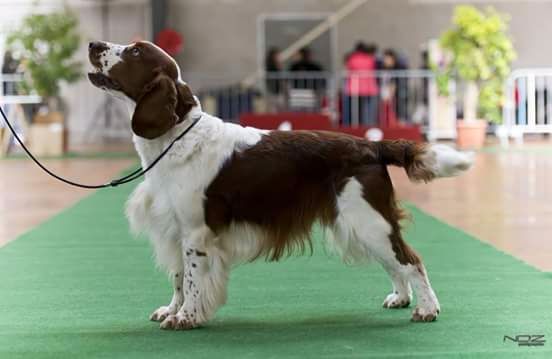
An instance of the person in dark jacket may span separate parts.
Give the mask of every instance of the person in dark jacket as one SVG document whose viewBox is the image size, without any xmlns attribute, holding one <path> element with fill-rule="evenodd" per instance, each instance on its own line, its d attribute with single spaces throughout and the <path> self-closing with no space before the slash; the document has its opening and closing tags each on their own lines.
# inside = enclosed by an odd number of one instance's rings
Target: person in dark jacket
<svg viewBox="0 0 552 359">
<path fill-rule="evenodd" d="M 290 71 L 295 72 L 307 72 L 312 71 L 316 72 L 316 71 L 320 72 L 324 70 L 321 65 L 316 62 L 312 59 L 312 53 L 309 48 L 305 47 L 300 50 L 298 54 L 298 58 L 295 62 L 290 65 Z"/>
<path fill-rule="evenodd" d="M 298 59 L 294 62 L 293 62 L 289 68 L 289 72 L 296 72 L 300 73 L 311 72 L 318 72 L 320 73 L 324 71 L 323 67 L 317 62 L 312 59 L 312 53 L 310 49 L 304 46 L 298 53 Z M 316 91 L 323 89 L 325 86 L 325 82 L 321 74 L 318 76 L 313 73 L 313 77 L 307 76 L 303 79 L 295 79 L 293 82 L 293 87 L 300 89 L 312 89 Z"/>
<path fill-rule="evenodd" d="M 391 106 L 389 114 L 390 118 L 387 119 L 388 125 L 393 125 L 400 121 L 405 121 L 407 116 L 408 84 L 407 78 L 395 74 L 390 76 L 385 76 L 382 81 L 385 83 L 385 90 L 383 96 L 384 101 L 387 105 Z M 406 70 L 408 67 L 406 59 L 400 57 L 394 49 L 386 49 L 384 53 L 382 64 L 382 70 L 395 71 Z"/>
<path fill-rule="evenodd" d="M 282 75 L 283 66 L 280 57 L 280 50 L 275 47 L 271 47 L 267 53 L 265 60 L 265 74 L 267 102 L 269 112 L 277 112 L 281 110 L 285 107 L 285 98 L 284 94 L 285 86 L 285 82 Z"/>
<path fill-rule="evenodd" d="M 267 53 L 265 60 L 266 82 L 267 90 L 272 94 L 278 94 L 282 91 L 280 80 L 280 74 L 283 68 L 280 58 L 280 50 L 275 47 L 271 47 Z"/>
<path fill-rule="evenodd" d="M 3 74 L 16 74 L 19 67 L 19 61 L 13 58 L 11 51 L 8 50 L 4 53 L 2 69 L 1 69 Z M 6 95 L 17 95 L 17 90 L 16 86 L 14 82 L 3 82 L 3 93 Z"/>
</svg>

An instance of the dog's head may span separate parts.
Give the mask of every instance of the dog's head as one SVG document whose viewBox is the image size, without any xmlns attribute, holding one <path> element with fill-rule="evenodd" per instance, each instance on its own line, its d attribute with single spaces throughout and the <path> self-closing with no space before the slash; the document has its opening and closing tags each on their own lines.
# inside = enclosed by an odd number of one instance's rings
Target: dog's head
<svg viewBox="0 0 552 359">
<path fill-rule="evenodd" d="M 106 42 L 90 42 L 89 47 L 89 61 L 96 70 L 88 74 L 89 79 L 93 85 L 114 94 L 125 96 L 136 104 L 135 112 L 132 117 L 132 129 L 136 135 L 149 139 L 154 139 L 166 133 L 176 124 L 183 120 L 186 114 L 197 104 L 189 87 L 180 80 L 180 71 L 174 59 L 161 49 L 150 42 L 141 41 L 128 45 L 119 45 Z"/>
</svg>

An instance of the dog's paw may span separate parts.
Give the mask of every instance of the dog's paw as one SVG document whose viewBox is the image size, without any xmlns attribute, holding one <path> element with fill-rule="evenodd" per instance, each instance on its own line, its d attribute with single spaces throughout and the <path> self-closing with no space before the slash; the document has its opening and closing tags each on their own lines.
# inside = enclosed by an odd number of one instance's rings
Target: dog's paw
<svg viewBox="0 0 552 359">
<path fill-rule="evenodd" d="M 412 299 L 408 296 L 402 296 L 398 293 L 394 292 L 387 296 L 382 305 L 385 308 L 405 308 L 409 306 Z"/>
<path fill-rule="evenodd" d="M 150 320 L 152 321 L 161 322 L 163 321 L 170 315 L 176 314 L 176 309 L 173 309 L 169 306 L 163 306 L 161 307 L 160 307 L 156 310 L 150 315 Z"/>
<path fill-rule="evenodd" d="M 160 324 L 160 328 L 166 330 L 185 330 L 192 329 L 198 327 L 198 323 L 192 320 L 188 316 L 180 314 L 170 315 Z"/>
<path fill-rule="evenodd" d="M 431 322 L 436 320 L 440 312 L 439 306 L 435 306 L 431 308 L 416 307 L 412 313 L 412 318 L 411 320 L 415 322 Z"/>
</svg>

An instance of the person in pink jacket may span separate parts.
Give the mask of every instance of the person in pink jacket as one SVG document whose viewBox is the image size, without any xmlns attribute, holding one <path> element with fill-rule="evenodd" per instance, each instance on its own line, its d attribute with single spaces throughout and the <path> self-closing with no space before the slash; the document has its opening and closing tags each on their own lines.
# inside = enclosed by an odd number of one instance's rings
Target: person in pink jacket
<svg viewBox="0 0 552 359">
<path fill-rule="evenodd" d="M 348 72 L 348 76 L 344 90 L 343 109 L 343 124 L 347 126 L 353 124 L 369 126 L 373 126 L 377 125 L 378 111 L 378 95 L 379 91 L 378 84 L 375 77 L 372 73 L 376 70 L 376 47 L 373 45 L 367 45 L 362 42 L 358 42 L 354 50 L 346 59 L 345 65 Z"/>
</svg>

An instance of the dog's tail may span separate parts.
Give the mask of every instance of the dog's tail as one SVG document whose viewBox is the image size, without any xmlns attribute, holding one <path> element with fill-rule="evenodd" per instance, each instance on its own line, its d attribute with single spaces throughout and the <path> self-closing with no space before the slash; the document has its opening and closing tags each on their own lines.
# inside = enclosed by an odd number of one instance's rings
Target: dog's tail
<svg viewBox="0 0 552 359">
<path fill-rule="evenodd" d="M 460 152 L 448 146 L 440 144 L 421 144 L 411 141 L 402 140 L 390 141 L 384 140 L 375 143 L 377 155 L 379 162 L 388 165 L 393 165 L 405 168 L 407 174 L 411 181 L 421 181 L 428 182 L 436 178 L 456 176 L 470 168 L 473 162 L 473 153 L 468 153 Z"/>
</svg>

